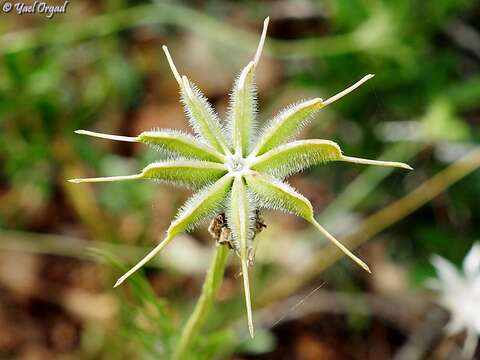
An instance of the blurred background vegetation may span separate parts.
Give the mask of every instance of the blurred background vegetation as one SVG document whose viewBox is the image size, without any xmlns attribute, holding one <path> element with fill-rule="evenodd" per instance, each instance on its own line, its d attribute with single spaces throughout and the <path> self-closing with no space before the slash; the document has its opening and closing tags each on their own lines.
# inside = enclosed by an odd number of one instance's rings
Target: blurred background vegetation
<svg viewBox="0 0 480 360">
<path fill-rule="evenodd" d="M 178 238 L 154 262 L 119 289 L 111 289 L 116 278 L 159 240 L 188 192 L 146 182 L 88 185 L 67 184 L 67 178 L 135 173 L 158 155 L 152 150 L 135 144 L 117 143 L 74 135 L 73 130 L 84 129 L 131 136 L 153 128 L 187 129 L 176 86 L 160 47 L 167 43 L 180 70 L 198 84 L 223 115 L 227 107 L 229 90 L 236 75 L 253 54 L 264 17 L 271 16 L 269 35 L 258 75 L 261 122 L 268 119 L 287 104 L 310 97 L 329 97 L 369 72 L 377 76 L 354 93 L 322 111 L 303 137 L 332 139 L 349 155 L 409 162 L 416 169 L 411 173 L 333 163 L 312 169 L 292 178 L 291 183 L 311 200 L 322 224 L 352 249 L 361 245 L 358 251 L 374 271 L 370 277 L 344 259 L 334 265 L 340 254 L 298 219 L 275 213 L 264 213 L 267 229 L 257 237 L 257 257 L 251 280 L 258 332 L 254 341 L 247 338 L 238 263 L 232 257 L 216 303 L 188 359 L 400 359 L 414 343 L 422 358 L 454 358 L 462 337 L 444 338 L 441 323 L 431 321 L 435 306 L 422 283 L 434 274 L 428 258 L 435 252 L 458 264 L 480 233 L 480 130 L 480 3 L 470 0 L 221 1 L 216 0 L 174 1 L 70 1 L 66 13 L 47 20 L 42 14 L 0 13 L 0 359 L 168 359 L 197 298 L 214 245 L 205 228 Z"/>
</svg>

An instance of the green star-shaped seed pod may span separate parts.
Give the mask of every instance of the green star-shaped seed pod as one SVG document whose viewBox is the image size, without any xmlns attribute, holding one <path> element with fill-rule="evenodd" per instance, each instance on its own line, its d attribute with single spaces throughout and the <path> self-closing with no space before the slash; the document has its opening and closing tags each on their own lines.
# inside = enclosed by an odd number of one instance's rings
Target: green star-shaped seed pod
<svg viewBox="0 0 480 360">
<path fill-rule="evenodd" d="M 282 111 L 257 132 L 256 116 L 257 110 L 255 80 L 255 72 L 259 63 L 266 35 L 269 19 L 264 22 L 263 31 L 254 59 L 245 67 L 236 81 L 232 90 L 226 126 L 220 119 L 199 89 L 185 76 L 180 76 L 166 47 L 162 47 L 174 76 L 180 88 L 182 104 L 196 136 L 172 130 L 146 131 L 135 137 L 110 135 L 81 130 L 76 133 L 114 140 L 136 142 L 152 145 L 161 152 L 168 154 L 168 160 L 153 163 L 144 168 L 142 172 L 134 175 L 69 180 L 74 183 L 153 179 L 175 185 L 186 186 L 194 190 L 194 194 L 185 204 L 167 230 L 165 239 L 116 282 L 115 288 L 152 258 L 180 233 L 193 229 L 200 221 L 225 213 L 231 236 L 230 244 L 240 258 L 242 271 L 249 330 L 252 337 L 254 333 L 248 274 L 248 266 L 253 260 L 253 243 L 258 209 L 265 208 L 285 211 L 301 217 L 310 223 L 354 261 L 370 273 L 368 266 L 340 243 L 315 220 L 312 204 L 283 180 L 289 176 L 311 166 L 331 161 L 340 161 L 361 164 L 389 166 L 411 169 L 406 163 L 378 161 L 345 156 L 337 144 L 328 140 L 293 140 L 300 130 L 309 123 L 316 112 L 354 90 L 374 75 L 368 75 L 338 94 L 326 100 L 317 98 L 292 105 Z"/>
</svg>

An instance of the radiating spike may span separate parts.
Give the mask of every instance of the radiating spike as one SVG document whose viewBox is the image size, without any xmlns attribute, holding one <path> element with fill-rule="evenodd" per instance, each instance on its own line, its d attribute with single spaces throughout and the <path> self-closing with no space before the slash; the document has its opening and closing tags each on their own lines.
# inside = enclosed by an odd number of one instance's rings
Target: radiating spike
<svg viewBox="0 0 480 360">
<path fill-rule="evenodd" d="M 219 152 L 223 154 L 229 154 L 229 149 L 218 117 L 211 105 L 205 97 L 196 87 L 192 86 L 187 77 L 184 75 L 182 76 L 181 91 L 183 100 L 190 123 L 194 130 L 198 134 L 210 145 Z"/>
<path fill-rule="evenodd" d="M 242 71 L 232 92 L 231 101 L 231 113 L 229 116 L 230 120 L 232 144 L 234 150 L 237 154 L 245 156 L 249 153 L 250 143 L 252 135 L 252 128 L 255 128 L 255 110 L 256 106 L 254 80 L 255 63 L 251 60 Z"/>
<path fill-rule="evenodd" d="M 194 137 L 185 133 L 179 131 L 167 130 L 160 130 L 156 131 L 147 131 L 143 132 L 137 137 L 139 142 L 142 143 L 154 146 L 155 149 L 159 151 L 164 152 L 175 157 L 180 156 L 188 159 L 192 158 L 197 159 L 218 162 L 224 162 L 224 156 L 209 146 L 203 143 Z"/>
<path fill-rule="evenodd" d="M 140 179 L 144 176 L 141 172 L 140 174 L 127 175 L 123 176 L 102 177 L 94 178 L 82 178 L 70 179 L 67 181 L 74 183 L 85 183 L 104 182 L 108 182 L 123 181 Z"/>
<path fill-rule="evenodd" d="M 401 168 L 409 170 L 413 170 L 413 168 L 409 165 L 405 163 L 388 161 L 373 160 L 360 158 L 355 157 L 345 156 L 342 155 L 342 157 L 340 161 L 342 161 L 359 164 L 372 165 L 380 166 L 393 167 Z"/>
<path fill-rule="evenodd" d="M 167 233 L 167 237 L 161 242 L 152 250 L 141 260 L 133 267 L 117 280 L 114 286 L 114 288 L 115 288 L 122 284 L 125 280 L 149 261 L 167 245 L 175 236 L 168 234 Z"/>
<path fill-rule="evenodd" d="M 314 114 L 324 106 L 323 100 L 320 98 L 316 98 L 307 101 L 301 102 L 286 108 L 277 115 L 270 121 L 266 125 L 262 131 L 256 146 L 252 154 L 253 156 L 260 155 L 270 150 L 283 143 L 287 140 L 295 137 L 303 126 L 310 122 Z"/>
<path fill-rule="evenodd" d="M 308 200 L 288 185 L 272 178 L 268 178 L 266 175 L 254 174 L 246 177 L 248 188 L 257 196 L 261 206 L 276 209 L 282 209 L 288 212 L 293 213 L 303 218 L 313 225 L 325 236 L 338 247 L 348 256 L 368 272 L 371 273 L 369 267 L 361 260 L 352 253 L 329 233 L 315 220 L 312 206 Z"/>
<path fill-rule="evenodd" d="M 310 140 L 300 140 L 281 145 L 255 158 L 252 162 L 251 169 L 269 174 L 279 178 L 287 177 L 311 166 L 331 161 L 337 161 L 342 159 L 342 155 L 341 150 L 337 144 L 328 140 L 312 139 Z"/>
<path fill-rule="evenodd" d="M 133 267 L 115 282 L 114 288 L 118 286 L 155 256 L 178 235 L 186 230 L 191 229 L 202 220 L 217 213 L 224 201 L 231 186 L 232 179 L 229 175 L 224 177 L 195 195 L 187 201 L 183 208 L 178 214 L 176 220 L 171 223 L 167 231 L 165 239 L 161 242 Z"/>
<path fill-rule="evenodd" d="M 245 299 L 247 314 L 248 327 L 251 338 L 254 338 L 254 330 L 252 310 L 251 303 L 251 299 L 249 281 L 248 262 L 245 254 L 241 257 L 242 270 L 242 274 L 244 286 L 244 291 Z"/>
<path fill-rule="evenodd" d="M 337 94 L 328 99 L 324 101 L 324 105 L 328 105 L 336 101 L 354 90 L 370 79 L 374 77 L 374 74 L 368 74 L 351 86 Z"/>
<path fill-rule="evenodd" d="M 247 64 L 247 65 L 242 71 L 238 79 L 238 83 L 237 87 L 240 89 L 245 88 L 246 84 L 246 81 L 247 77 L 250 73 L 255 65 L 256 64 L 252 61 Z"/>
<path fill-rule="evenodd" d="M 325 229 L 316 221 L 312 218 L 310 221 L 320 232 L 339 248 L 348 256 L 366 271 L 371 274 L 371 271 L 369 267 L 360 259 L 351 252 L 342 244 L 337 240 Z"/>
<path fill-rule="evenodd" d="M 76 134 L 85 135 L 94 137 L 101 138 L 118 141 L 132 142 L 136 142 L 138 141 L 136 137 L 132 137 L 116 135 L 113 135 L 101 133 L 85 130 L 78 130 L 74 131 Z"/>
<path fill-rule="evenodd" d="M 260 59 L 263 49 L 266 37 L 269 21 L 269 17 L 268 17 L 264 20 L 263 27 L 263 28 L 261 36 L 257 49 L 255 56 L 253 62 L 254 60 L 255 65 L 257 65 Z"/>
<path fill-rule="evenodd" d="M 168 63 L 175 78 L 180 87 L 182 83 L 181 77 L 175 65 L 167 47 L 168 46 L 163 45 L 162 48 L 166 56 Z"/>
</svg>

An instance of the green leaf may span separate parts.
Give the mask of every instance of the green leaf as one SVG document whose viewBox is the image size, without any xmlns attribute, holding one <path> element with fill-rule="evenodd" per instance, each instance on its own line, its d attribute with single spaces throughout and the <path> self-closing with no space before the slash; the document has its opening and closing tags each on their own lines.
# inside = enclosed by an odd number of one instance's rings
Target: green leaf
<svg viewBox="0 0 480 360">
<path fill-rule="evenodd" d="M 206 142 L 218 151 L 224 154 L 228 153 L 228 149 L 222 128 L 218 117 L 205 97 L 198 88 L 190 84 L 190 83 L 186 76 L 182 76 L 181 89 L 182 99 L 184 103 L 186 112 L 192 126 L 196 133 L 200 135 Z"/>
<path fill-rule="evenodd" d="M 295 137 L 302 128 L 312 119 L 314 114 L 324 106 L 322 99 L 317 98 L 289 106 L 281 112 L 268 123 L 262 131 L 258 143 L 253 152 L 254 155 L 260 155 Z"/>
<path fill-rule="evenodd" d="M 232 190 L 230 198 L 229 211 L 227 211 L 227 219 L 229 227 L 232 231 L 233 239 L 232 238 L 234 249 L 241 254 L 247 251 L 252 245 L 254 221 L 254 207 L 250 200 L 246 187 L 241 177 L 237 176 L 233 183 Z"/>
<path fill-rule="evenodd" d="M 297 192 L 291 186 L 272 177 L 262 174 L 253 171 L 251 174 L 245 177 L 247 183 L 248 189 L 252 191 L 259 205 L 266 208 L 285 211 L 291 213 L 308 220 L 309 222 L 313 217 L 313 209 L 309 201 L 304 196 Z"/>
<path fill-rule="evenodd" d="M 223 162 L 223 156 L 209 146 L 199 141 L 194 137 L 188 134 L 175 130 L 166 129 L 164 130 L 142 132 L 138 137 L 132 137 L 106 134 L 85 130 L 76 130 L 75 133 L 100 138 L 118 141 L 131 142 L 138 142 L 153 146 L 158 150 L 162 151 L 170 155 L 216 162 Z"/>
<path fill-rule="evenodd" d="M 193 229 L 198 223 L 209 216 L 215 215 L 215 214 L 222 206 L 231 188 L 232 178 L 228 173 L 215 183 L 202 190 L 191 197 L 185 204 L 179 212 L 176 218 L 169 227 L 168 232 L 170 234 L 176 235 L 182 232 Z"/>
<path fill-rule="evenodd" d="M 307 124 L 313 114 L 320 109 L 340 99 L 354 90 L 373 77 L 375 75 L 368 74 L 354 84 L 324 101 L 318 98 L 301 103 L 288 108 L 282 112 L 270 122 L 266 126 L 261 135 L 260 140 L 253 153 L 255 155 L 260 155 L 272 149 L 297 135 L 298 131 Z"/>
<path fill-rule="evenodd" d="M 217 163 L 211 162 L 191 160 L 174 160 L 176 161 L 161 162 L 150 164 L 143 171 L 143 177 L 177 185 L 181 185 L 195 189 L 214 182 L 227 173 L 225 165 Z"/>
<path fill-rule="evenodd" d="M 168 153 L 185 157 L 208 161 L 219 162 L 223 162 L 223 156 L 211 147 L 199 141 L 194 137 L 188 134 L 173 130 L 162 130 L 158 131 L 149 131 L 143 132 L 136 138 L 141 142 L 146 144 L 155 146 L 159 150 L 164 151 Z"/>
<path fill-rule="evenodd" d="M 217 180 L 227 173 L 226 167 L 222 164 L 211 162 L 192 160 L 178 160 L 174 161 L 170 161 L 153 163 L 144 168 L 141 173 L 132 175 L 107 177 L 92 178 L 74 179 L 68 181 L 76 183 L 89 182 L 109 182 L 142 179 L 152 179 L 179 186 L 183 186 L 195 189 L 202 187 Z"/>
<path fill-rule="evenodd" d="M 339 146 L 334 142 L 326 140 L 301 140 L 282 145 L 256 158 L 253 162 L 251 168 L 257 171 L 264 172 L 279 178 L 283 178 L 300 171 L 310 166 L 329 161 L 342 160 L 342 155 Z"/>
<path fill-rule="evenodd" d="M 247 309 L 248 327 L 252 339 L 254 335 L 254 330 L 251 306 L 251 302 L 248 267 L 249 257 L 252 250 L 252 243 L 254 235 L 254 207 L 250 199 L 247 189 L 241 176 L 237 176 L 234 181 L 230 199 L 230 206 L 227 213 L 227 217 L 229 228 L 231 229 L 234 242 L 239 248 L 244 286 L 246 309 Z"/>
<path fill-rule="evenodd" d="M 393 167 L 397 167 L 411 170 L 412 169 L 408 164 L 397 162 L 374 160 L 346 156 L 342 155 L 341 150 L 336 143 L 328 140 L 321 140 L 314 139 L 310 140 L 303 140 L 287 143 L 269 151 L 253 160 L 251 167 L 254 170 L 266 173 L 279 178 L 284 178 L 314 165 L 331 161 L 341 161 L 359 164 L 370 165 Z"/>
<path fill-rule="evenodd" d="M 201 221 L 207 217 L 215 214 L 223 205 L 231 187 L 232 179 L 231 175 L 224 175 L 220 180 L 204 189 L 190 198 L 179 212 L 176 218 L 168 228 L 165 239 L 152 250 L 139 262 L 131 269 L 121 277 L 117 281 L 114 287 L 118 286 L 122 283 L 132 274 L 139 269 L 165 247 L 174 237 L 183 232 L 192 229 Z"/>
<path fill-rule="evenodd" d="M 180 75 L 166 46 L 162 46 L 168 62 L 174 76 L 180 88 L 182 98 L 189 121 L 195 132 L 199 135 L 210 145 L 222 154 L 228 154 L 229 151 L 222 127 L 218 118 L 214 110 L 205 97 L 198 88 L 191 84 L 187 77 Z"/>
<path fill-rule="evenodd" d="M 251 142 L 253 137 L 253 132 L 256 128 L 255 119 L 257 109 L 256 98 L 256 90 L 254 82 L 255 71 L 260 59 L 263 49 L 269 22 L 268 16 L 264 21 L 262 33 L 259 42 L 254 58 L 243 70 L 235 83 L 230 100 L 230 109 L 229 116 L 230 132 L 234 154 L 246 156 L 250 153 Z"/>
<path fill-rule="evenodd" d="M 254 173 L 245 177 L 248 187 L 257 197 L 258 202 L 261 206 L 278 210 L 283 210 L 287 212 L 295 214 L 305 219 L 313 225 L 329 240 L 333 243 L 348 256 L 365 270 L 370 273 L 369 267 L 361 260 L 352 253 L 329 233 L 315 220 L 312 205 L 306 198 L 297 192 L 290 186 L 273 178 L 258 173 Z"/>
<path fill-rule="evenodd" d="M 233 145 L 233 149 L 235 153 L 245 156 L 250 152 L 250 144 L 252 137 L 252 131 L 255 127 L 254 123 L 256 110 L 256 94 L 254 80 L 255 63 L 252 60 L 242 71 L 234 86 L 232 93 L 230 107 L 230 112 L 229 116 L 231 124 L 231 134 Z"/>
</svg>

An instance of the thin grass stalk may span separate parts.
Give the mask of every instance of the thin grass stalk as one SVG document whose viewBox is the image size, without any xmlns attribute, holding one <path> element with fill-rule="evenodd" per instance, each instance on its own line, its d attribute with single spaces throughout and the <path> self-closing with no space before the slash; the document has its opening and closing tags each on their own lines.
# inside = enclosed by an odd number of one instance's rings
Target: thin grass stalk
<svg viewBox="0 0 480 360">
<path fill-rule="evenodd" d="M 174 351 L 172 359 L 177 360 L 186 359 L 187 352 L 190 347 L 209 312 L 212 306 L 218 290 L 221 284 L 230 251 L 228 247 L 223 245 L 221 245 L 216 247 L 215 253 L 209 268 L 207 272 L 200 297 L 192 313 L 182 329 L 180 337 Z"/>
</svg>

